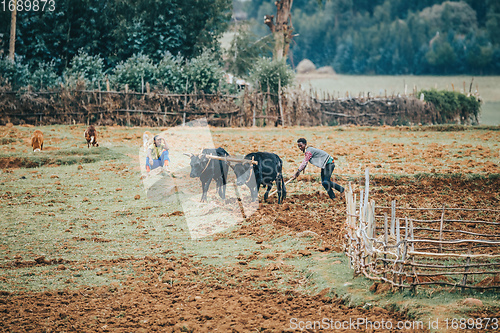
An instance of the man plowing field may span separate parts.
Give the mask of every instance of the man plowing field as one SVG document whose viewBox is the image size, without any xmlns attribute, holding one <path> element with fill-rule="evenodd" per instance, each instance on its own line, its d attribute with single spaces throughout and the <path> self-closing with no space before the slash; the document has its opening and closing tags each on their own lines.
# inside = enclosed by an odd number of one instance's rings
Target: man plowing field
<svg viewBox="0 0 500 333">
<path fill-rule="evenodd" d="M 321 177 L 322 185 L 325 189 L 331 199 L 335 199 L 335 194 L 333 188 L 341 193 L 344 193 L 344 188 L 331 180 L 331 176 L 335 167 L 333 157 L 324 151 L 313 147 L 307 146 L 307 140 L 304 138 L 299 138 L 297 141 L 298 148 L 305 153 L 304 159 L 300 165 L 297 172 L 294 174 L 293 179 L 297 178 L 300 174 L 306 167 L 308 163 L 310 163 L 320 168 L 321 168 Z"/>
</svg>

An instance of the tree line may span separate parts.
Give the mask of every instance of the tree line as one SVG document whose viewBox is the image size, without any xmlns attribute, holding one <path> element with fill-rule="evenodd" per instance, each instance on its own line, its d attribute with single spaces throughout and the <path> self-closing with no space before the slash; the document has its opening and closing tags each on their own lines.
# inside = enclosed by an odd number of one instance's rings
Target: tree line
<svg viewBox="0 0 500 333">
<path fill-rule="evenodd" d="M 55 9 L 42 11 L 26 10 L 17 12 L 16 59 L 14 66 L 3 61 L 8 53 L 11 13 L 0 9 L 0 75 L 14 85 L 30 84 L 44 86 L 44 80 L 70 82 L 77 72 L 85 71 L 85 65 L 75 60 L 84 59 L 92 72 L 97 68 L 119 85 L 124 82 L 120 77 L 120 71 L 142 82 L 150 74 L 151 84 L 164 85 L 165 75 L 158 72 L 162 62 L 184 65 L 208 52 L 219 67 L 239 76 L 250 76 L 258 59 L 270 55 L 274 41 L 262 19 L 266 15 L 276 13 L 276 2 L 264 0 L 140 0 L 132 2 L 121 0 L 100 1 L 92 0 L 61 0 L 55 2 Z M 291 17 L 293 26 L 288 61 L 292 66 L 307 58 L 319 66 L 331 65 L 338 73 L 355 74 L 500 74 L 500 2 L 496 0 L 476 0 L 454 1 L 430 0 L 415 1 L 395 0 L 294 0 Z M 243 28 L 233 41 L 228 54 L 224 54 L 219 42 L 221 35 L 228 30 L 233 5 L 236 10 L 247 12 L 251 29 Z M 194 87 L 187 69 L 180 69 L 177 89 L 189 80 Z M 141 71 L 125 70 L 132 68 L 131 60 L 137 61 L 142 67 Z M 85 57 L 98 57 L 97 63 Z M 218 85 L 210 83 L 211 90 Z"/>
<path fill-rule="evenodd" d="M 136 54 L 143 54 L 155 61 L 160 61 L 167 52 L 176 56 L 180 55 L 189 59 L 201 54 L 205 48 L 216 52 L 219 48 L 218 38 L 226 29 L 230 20 L 232 4 L 230 0 L 139 0 L 135 1 L 113 0 L 104 1 L 90 0 L 56 0 L 54 10 L 23 10 L 17 12 L 16 53 L 25 63 L 52 63 L 60 75 L 69 65 L 71 59 L 81 51 L 91 55 L 100 55 L 106 68 L 112 67 Z M 0 10 L 0 56 L 8 54 L 11 12 Z"/>
<path fill-rule="evenodd" d="M 289 59 L 294 65 L 304 59 L 309 59 L 319 66 L 332 66 L 338 73 L 355 74 L 434 74 L 438 75 L 451 74 L 500 74 L 500 2 L 496 0 L 477 1 L 473 0 L 459 1 L 425 0 L 419 1 L 392 0 L 294 0 L 292 11 L 293 28 L 295 36 L 291 44 Z M 264 0 L 238 1 L 237 9 L 247 12 L 253 33 L 263 36 L 269 33 L 262 21 L 262 17 L 273 14 L 275 9 L 270 1 Z"/>
</svg>

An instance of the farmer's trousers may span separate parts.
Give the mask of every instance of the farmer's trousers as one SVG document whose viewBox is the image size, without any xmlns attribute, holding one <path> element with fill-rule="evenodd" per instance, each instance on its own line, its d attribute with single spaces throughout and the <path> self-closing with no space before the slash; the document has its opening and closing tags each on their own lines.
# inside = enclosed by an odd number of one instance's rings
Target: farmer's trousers
<svg viewBox="0 0 500 333">
<path fill-rule="evenodd" d="M 341 186 L 332 181 L 331 180 L 331 176 L 335 167 L 334 162 L 326 164 L 325 168 L 321 169 L 321 176 L 322 186 L 324 187 L 328 194 L 331 199 L 335 199 L 335 195 L 333 191 L 333 188 L 338 191 L 342 193 L 345 189 Z"/>
<path fill-rule="evenodd" d="M 146 157 L 146 166 L 149 166 L 151 170 L 152 170 L 161 166 L 163 167 L 166 160 L 170 161 L 169 157 L 169 153 L 168 150 L 165 150 L 161 153 L 160 158 L 161 159 L 153 159 L 151 164 L 149 157 Z"/>
</svg>

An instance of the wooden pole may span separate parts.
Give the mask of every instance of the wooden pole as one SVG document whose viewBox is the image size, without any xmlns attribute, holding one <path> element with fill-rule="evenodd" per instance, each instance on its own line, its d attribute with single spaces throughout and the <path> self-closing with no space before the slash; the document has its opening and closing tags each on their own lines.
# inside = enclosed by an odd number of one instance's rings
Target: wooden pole
<svg viewBox="0 0 500 333">
<path fill-rule="evenodd" d="M 217 160 L 233 162 L 245 164 L 249 164 L 258 165 L 258 161 L 250 160 L 241 158 L 241 159 L 230 157 L 224 157 L 208 154 L 204 156 L 210 159 L 214 159 Z"/>
<path fill-rule="evenodd" d="M 102 99 L 101 88 L 100 81 L 98 81 L 98 85 L 99 99 L 99 105 L 102 105 Z"/>
<path fill-rule="evenodd" d="M 256 93 L 255 95 L 255 102 L 253 108 L 253 116 L 252 127 L 256 127 L 256 115 L 257 101 L 258 99 Z"/>
<path fill-rule="evenodd" d="M 467 274 L 464 274 L 461 285 L 465 287 L 462 287 L 462 292 L 466 291 L 465 290 L 465 288 L 467 281 Z M 464 270 L 466 272 L 470 271 L 469 270 L 469 266 L 471 258 L 469 257 L 467 257 L 466 260 L 466 266 Z M 469 243 L 468 246 L 468 254 L 471 254 L 472 252 L 472 243 Z"/>
<path fill-rule="evenodd" d="M 369 200 L 369 168 L 366 168 L 365 171 L 365 185 L 364 196 L 365 194 L 364 201 L 365 208 L 368 204 Z M 365 214 L 368 214 L 368 210 L 366 208 L 365 210 Z"/>
<path fill-rule="evenodd" d="M 182 126 L 184 127 L 186 123 L 186 116 L 187 100 L 187 93 L 188 85 L 188 81 L 187 79 L 186 83 L 184 104 L 184 108 L 183 119 Z"/>
<path fill-rule="evenodd" d="M 365 205 L 363 201 L 364 197 L 364 194 L 363 196 L 364 191 L 362 190 L 360 190 L 360 195 L 359 212 L 359 220 L 360 224 L 359 227 L 361 227 L 363 222 L 365 221 L 365 217 L 366 217 L 364 210 L 364 207 Z"/>
<path fill-rule="evenodd" d="M 14 0 L 14 9 L 11 13 L 11 25 L 10 34 L 9 53 L 9 57 L 12 63 L 13 62 L 15 61 L 15 49 L 16 29 L 17 8 L 17 0 Z"/>
<path fill-rule="evenodd" d="M 370 213 L 372 221 L 371 237 L 374 238 L 376 237 L 376 227 L 375 210 L 375 201 L 371 199 L 370 204 L 371 202 Z"/>
<path fill-rule="evenodd" d="M 387 251 L 388 233 L 388 217 L 386 212 L 384 212 L 384 259 L 387 259 L 387 255 L 385 252 Z M 387 264 L 385 260 L 383 261 L 384 267 L 384 275 L 383 273 L 384 278 L 388 277 L 386 275 Z"/>
<path fill-rule="evenodd" d="M 391 220 L 390 233 L 391 235 L 395 235 L 395 228 L 396 210 L 396 202 L 394 199 L 391 203 Z"/>
<path fill-rule="evenodd" d="M 400 230 L 400 223 L 399 218 L 396 218 L 396 241 L 397 245 L 399 243 L 401 239 Z M 400 254 L 399 245 L 398 247 L 398 256 L 402 255 Z"/>
<path fill-rule="evenodd" d="M 445 206 L 443 205 L 441 217 L 440 223 L 439 240 L 441 243 L 442 239 L 443 232 L 444 220 Z M 438 248 L 439 253 L 442 253 L 442 245 L 443 244 L 439 243 L 439 250 Z"/>
<path fill-rule="evenodd" d="M 267 102 L 266 107 L 265 111 L 266 110 L 265 114 L 266 116 L 269 115 L 270 103 L 270 88 L 269 81 L 268 79 L 267 86 Z M 265 123 L 265 118 L 264 120 L 264 125 Z"/>
<path fill-rule="evenodd" d="M 247 118 L 246 117 L 246 108 L 247 94 L 248 92 L 246 84 L 244 87 L 243 100 L 241 114 L 242 112 L 243 117 L 240 118 L 240 127 L 241 125 L 241 119 Z"/>
<path fill-rule="evenodd" d="M 414 251 L 414 244 L 413 239 L 414 241 L 414 234 L 413 221 L 411 218 L 409 221 L 410 234 L 411 246 L 410 245 L 411 251 Z"/>
<path fill-rule="evenodd" d="M 282 125 L 283 128 L 285 126 L 285 122 L 283 110 L 282 103 L 281 86 L 281 79 L 279 79 L 278 96 L 278 100 L 280 112 L 281 119 Z"/>
</svg>

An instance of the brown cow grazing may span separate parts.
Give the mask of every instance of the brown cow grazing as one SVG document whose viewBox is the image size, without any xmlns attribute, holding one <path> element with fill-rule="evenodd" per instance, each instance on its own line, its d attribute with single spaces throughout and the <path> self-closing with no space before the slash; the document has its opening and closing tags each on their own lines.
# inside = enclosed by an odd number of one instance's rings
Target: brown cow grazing
<svg viewBox="0 0 500 333">
<path fill-rule="evenodd" d="M 43 133 L 39 130 L 35 130 L 31 139 L 31 145 L 33 149 L 34 152 L 43 150 Z"/>
<path fill-rule="evenodd" d="M 97 142 L 97 132 L 93 125 L 90 125 L 86 130 L 84 134 L 88 145 L 88 148 L 90 148 L 90 145 L 97 147 L 100 145 Z"/>
</svg>

